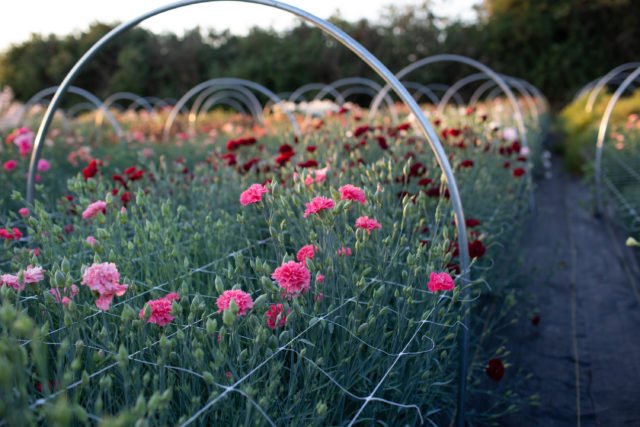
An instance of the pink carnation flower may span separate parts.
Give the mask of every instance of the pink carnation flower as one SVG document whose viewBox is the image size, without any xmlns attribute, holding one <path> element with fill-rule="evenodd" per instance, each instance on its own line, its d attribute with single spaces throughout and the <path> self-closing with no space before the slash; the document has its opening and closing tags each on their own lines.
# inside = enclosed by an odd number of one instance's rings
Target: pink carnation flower
<svg viewBox="0 0 640 427">
<path fill-rule="evenodd" d="M 240 197 L 240 201 L 243 206 L 245 206 L 248 204 L 253 204 L 262 201 L 262 194 L 268 193 L 267 188 L 260 184 L 253 184 L 248 189 L 241 193 Z"/>
<path fill-rule="evenodd" d="M 24 289 L 24 284 L 20 285 L 18 281 L 18 277 L 15 275 L 9 274 L 5 274 L 1 276 L 0 277 L 0 283 L 5 286 L 9 286 L 13 288 L 17 291 L 22 291 L 20 290 Z"/>
<path fill-rule="evenodd" d="M 48 171 L 51 167 L 50 162 L 45 159 L 39 159 L 38 163 L 37 164 L 37 170 L 40 172 L 44 172 Z"/>
<path fill-rule="evenodd" d="M 102 310 L 108 310 L 114 296 L 122 296 L 129 285 L 119 284 L 119 273 L 114 263 L 103 263 L 97 264 L 95 263 L 84 271 L 82 284 L 86 285 L 92 290 L 97 292 L 100 296 L 96 302 L 96 306 Z"/>
<path fill-rule="evenodd" d="M 44 279 L 43 271 L 42 267 L 32 267 L 30 264 L 24 272 L 24 283 L 36 283 Z"/>
<path fill-rule="evenodd" d="M 306 217 L 311 214 L 318 214 L 319 211 L 324 210 L 328 210 L 333 208 L 335 204 L 333 200 L 329 198 L 325 197 L 315 197 L 311 202 L 306 204 L 306 209 L 303 216 Z"/>
<path fill-rule="evenodd" d="M 296 258 L 299 262 L 303 263 L 305 262 L 307 258 L 312 259 L 314 258 L 314 249 L 313 245 L 304 245 L 298 252 Z"/>
<path fill-rule="evenodd" d="M 218 297 L 216 301 L 216 304 L 218 308 L 218 313 L 223 311 L 229 309 L 230 303 L 232 299 L 239 308 L 237 315 L 238 317 L 244 315 L 247 311 L 253 307 L 253 302 L 251 296 L 247 293 L 241 290 L 228 290 L 223 292 L 223 294 Z"/>
<path fill-rule="evenodd" d="M 4 170 L 8 172 L 10 172 L 14 170 L 17 165 L 17 162 L 14 160 L 7 160 L 3 165 Z"/>
<path fill-rule="evenodd" d="M 97 244 L 97 240 L 92 236 L 89 236 L 86 238 L 86 242 L 92 246 L 96 244 Z"/>
<path fill-rule="evenodd" d="M 282 288 L 290 295 L 296 296 L 310 288 L 310 272 L 303 263 L 292 261 L 290 261 L 283 264 L 274 271 L 271 276 L 278 284 Z"/>
<path fill-rule="evenodd" d="M 179 295 L 175 293 L 169 293 L 165 297 L 154 300 L 150 300 L 146 303 L 151 307 L 151 314 L 147 322 L 155 323 L 160 326 L 167 326 L 170 322 L 174 320 L 174 316 L 170 315 L 172 307 L 172 301 L 179 299 Z M 144 314 L 145 308 L 140 310 L 139 317 L 144 319 Z"/>
<path fill-rule="evenodd" d="M 375 229 L 379 229 L 382 227 L 380 223 L 378 223 L 375 219 L 371 219 L 367 216 L 363 217 L 361 217 L 356 220 L 355 225 L 357 227 L 359 227 L 367 230 L 367 231 L 370 235 L 370 231 Z"/>
<path fill-rule="evenodd" d="M 325 276 L 319 273 L 318 273 L 316 277 L 316 283 L 319 284 L 323 283 L 325 280 Z"/>
<path fill-rule="evenodd" d="M 276 305 L 271 305 L 269 310 L 266 312 L 267 324 L 268 328 L 276 329 L 276 322 L 281 313 L 283 308 L 283 304 L 278 304 Z M 287 314 L 282 315 L 278 323 L 279 326 L 285 326 L 286 322 Z M 289 312 L 290 314 L 290 309 Z"/>
<path fill-rule="evenodd" d="M 82 217 L 86 219 L 93 218 L 97 213 L 101 211 L 102 211 L 104 214 L 107 203 L 103 201 L 97 201 L 95 202 L 90 204 L 82 214 Z"/>
<path fill-rule="evenodd" d="M 340 187 L 339 190 L 341 194 L 341 200 L 351 200 L 359 202 L 362 204 L 366 204 L 366 199 L 363 190 L 348 183 L 347 185 Z"/>
<path fill-rule="evenodd" d="M 435 292 L 441 290 L 447 291 L 454 289 L 455 286 L 452 278 L 449 274 L 445 272 L 439 273 L 433 273 L 433 271 L 430 275 L 430 279 L 428 284 L 428 288 L 431 292 Z"/>
<path fill-rule="evenodd" d="M 25 217 L 29 216 L 29 209 L 25 207 L 22 208 L 18 210 L 19 214 L 23 217 Z"/>
<path fill-rule="evenodd" d="M 62 303 L 67 308 L 72 298 L 76 295 L 78 288 L 72 284 L 70 288 L 64 288 L 62 294 L 58 288 L 50 288 L 50 292 L 56 299 L 57 303 Z"/>
</svg>

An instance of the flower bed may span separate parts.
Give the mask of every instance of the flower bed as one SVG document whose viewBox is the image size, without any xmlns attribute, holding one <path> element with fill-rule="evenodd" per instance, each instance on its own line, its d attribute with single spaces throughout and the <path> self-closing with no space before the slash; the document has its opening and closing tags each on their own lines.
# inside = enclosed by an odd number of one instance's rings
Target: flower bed
<svg viewBox="0 0 640 427">
<path fill-rule="evenodd" d="M 125 147 L 102 145 L 90 152 L 99 158 L 75 156 L 78 172 L 69 178 L 66 190 L 57 193 L 72 153 L 89 146 L 74 138 L 68 151 L 59 138 L 45 155 L 55 171 L 40 183 L 44 198 L 28 207 L 18 192 L 3 210 L 8 223 L 30 238 L 3 238 L 7 256 L 2 268 L 0 343 L 0 417 L 10 423 L 61 422 L 114 419 L 127 425 L 143 419 L 155 424 L 337 424 L 376 419 L 395 423 L 445 423 L 454 416 L 459 357 L 457 335 L 466 309 L 480 320 L 487 320 L 479 300 L 505 297 L 521 220 L 526 216 L 528 183 L 523 175 L 529 161 L 517 141 L 504 138 L 502 130 L 481 114 L 470 114 L 462 126 L 443 116 L 437 128 L 449 153 L 466 211 L 472 271 L 469 284 L 461 279 L 453 216 L 438 166 L 425 141 L 413 133 L 410 125 L 370 127 L 346 111 L 314 122 L 301 139 L 290 135 L 275 124 L 273 128 L 236 129 L 231 139 L 220 144 L 221 133 L 178 137 L 171 147 L 149 145 L 150 132 Z M 503 349 L 483 341 L 492 331 L 472 329 L 472 389 L 482 393 L 506 374 Z M 503 399 L 488 413 L 472 415 L 482 421 L 510 408 L 511 400 Z M 19 158 L 14 136 L 3 153 L 3 162 Z M 6 179 L 4 192 L 19 188 L 25 181 Z M 462 287 L 469 287 L 470 299 L 460 299 Z"/>
</svg>

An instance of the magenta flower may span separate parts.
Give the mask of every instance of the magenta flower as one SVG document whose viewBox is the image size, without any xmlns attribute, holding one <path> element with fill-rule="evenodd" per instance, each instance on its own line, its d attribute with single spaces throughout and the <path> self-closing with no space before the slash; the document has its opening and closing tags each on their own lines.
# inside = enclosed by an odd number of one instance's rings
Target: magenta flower
<svg viewBox="0 0 640 427">
<path fill-rule="evenodd" d="M 102 310 L 108 310 L 114 296 L 122 296 L 128 287 L 126 284 L 119 284 L 119 273 L 114 263 L 103 263 L 97 264 L 95 263 L 84 271 L 82 284 L 86 285 L 92 290 L 98 292 L 99 297 L 96 301 L 96 306 Z"/>
<path fill-rule="evenodd" d="M 337 251 L 337 254 L 340 256 L 348 256 L 352 255 L 352 252 L 350 248 L 343 247 Z"/>
<path fill-rule="evenodd" d="M 38 163 L 37 164 L 37 170 L 40 172 L 44 172 L 48 171 L 51 167 L 50 162 L 45 159 L 39 159 Z"/>
<path fill-rule="evenodd" d="M 298 252 L 296 258 L 299 262 L 303 263 L 305 262 L 307 258 L 312 259 L 314 258 L 314 249 L 313 245 L 304 245 Z"/>
<path fill-rule="evenodd" d="M 262 201 L 262 194 L 268 193 L 267 188 L 260 184 L 253 184 L 248 189 L 241 193 L 240 197 L 240 201 L 243 206 L 245 206 L 248 204 L 254 204 L 258 202 Z"/>
<path fill-rule="evenodd" d="M 88 219 L 93 218 L 97 213 L 101 211 L 104 213 L 106 212 L 105 207 L 106 209 L 106 202 L 102 201 L 97 201 L 95 202 L 90 204 L 85 210 L 82 214 L 82 218 Z"/>
<path fill-rule="evenodd" d="M 319 284 L 323 283 L 325 280 L 325 276 L 319 273 L 318 273 L 316 277 L 316 283 Z"/>
<path fill-rule="evenodd" d="M 452 278 L 449 274 L 445 272 L 439 273 L 433 273 L 433 271 L 430 275 L 430 279 L 428 284 L 428 288 L 431 292 L 435 292 L 441 290 L 447 291 L 454 289 L 455 286 Z"/>
<path fill-rule="evenodd" d="M 247 311 L 253 307 L 253 302 L 251 296 L 247 293 L 241 290 L 228 290 L 223 292 L 223 294 L 218 297 L 216 301 L 216 304 L 218 308 L 218 313 L 223 311 L 229 309 L 230 303 L 232 299 L 235 303 L 239 309 L 237 315 L 238 317 L 244 315 Z"/>
<path fill-rule="evenodd" d="M 154 300 L 149 300 L 145 305 L 149 305 L 151 310 L 151 314 L 147 322 L 155 323 L 160 326 L 167 326 L 170 322 L 174 320 L 174 316 L 171 317 L 172 301 L 180 298 L 178 294 L 174 293 L 170 293 L 164 297 Z M 145 308 L 142 308 L 139 313 L 139 317 L 144 319 L 144 314 Z"/>
<path fill-rule="evenodd" d="M 306 217 L 311 214 L 318 214 L 319 211 L 324 210 L 328 210 L 333 208 L 335 204 L 333 200 L 329 198 L 325 197 L 315 197 L 311 202 L 306 204 L 306 208 L 303 216 Z"/>
<path fill-rule="evenodd" d="M 86 239 L 86 241 L 89 245 L 93 246 L 93 245 L 97 244 L 97 240 L 92 236 L 88 236 Z"/>
<path fill-rule="evenodd" d="M 19 214 L 23 217 L 25 217 L 29 216 L 29 209 L 25 207 L 22 208 L 18 210 Z"/>
<path fill-rule="evenodd" d="M 296 296 L 310 288 L 310 273 L 306 266 L 302 263 L 290 261 L 283 264 L 274 271 L 271 276 L 278 284 L 282 288 L 291 296 Z"/>
<path fill-rule="evenodd" d="M 367 231 L 370 235 L 370 231 L 375 229 L 379 229 L 383 226 L 374 219 L 369 219 L 368 215 L 363 217 L 359 217 L 356 221 L 354 226 L 359 227 L 367 230 Z"/>
<path fill-rule="evenodd" d="M 10 172 L 14 170 L 17 165 L 17 162 L 14 160 L 7 160 L 3 165 L 3 167 L 6 172 Z"/>
<path fill-rule="evenodd" d="M 366 199 L 363 190 L 348 183 L 347 185 L 340 187 L 339 190 L 341 194 L 341 200 L 351 200 L 359 202 L 362 204 L 366 204 Z"/>
<path fill-rule="evenodd" d="M 278 304 L 276 305 L 271 305 L 269 310 L 266 312 L 267 324 L 268 328 L 276 329 L 276 322 L 281 313 L 283 308 L 283 304 Z M 286 322 L 287 314 L 283 314 L 280 319 L 278 323 L 279 326 L 285 326 Z"/>
</svg>

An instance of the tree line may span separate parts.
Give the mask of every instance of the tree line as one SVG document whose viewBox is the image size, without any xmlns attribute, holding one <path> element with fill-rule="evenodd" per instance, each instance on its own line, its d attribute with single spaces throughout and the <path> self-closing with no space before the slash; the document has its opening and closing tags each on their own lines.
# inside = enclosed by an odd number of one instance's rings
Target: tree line
<svg viewBox="0 0 640 427">
<path fill-rule="evenodd" d="M 335 15 L 330 20 L 367 48 L 394 72 L 417 59 L 440 53 L 456 53 L 477 59 L 499 72 L 523 78 L 540 88 L 555 106 L 567 103 L 580 87 L 621 63 L 637 59 L 636 49 L 640 42 L 640 8 L 631 0 L 486 0 L 477 9 L 477 19 L 472 22 L 449 21 L 438 16 L 428 1 L 419 5 L 403 8 L 390 7 L 375 22 L 364 20 L 348 22 Z M 283 32 L 254 27 L 246 35 L 196 28 L 180 36 L 169 34 L 156 35 L 142 28 L 136 28 L 115 39 L 93 59 L 73 83 L 103 98 L 116 91 L 129 91 L 143 96 L 178 97 L 196 84 L 215 77 L 238 77 L 258 82 L 277 93 L 290 91 L 311 81 L 328 83 L 343 77 L 360 76 L 376 79 L 373 72 L 352 53 L 319 30 L 301 23 Z M 29 40 L 12 46 L 0 54 L 0 85 L 10 85 L 18 99 L 25 100 L 43 88 L 58 84 L 83 53 L 112 28 L 114 24 L 94 23 L 84 32 L 63 36 L 33 34 Z M 435 82 L 450 84 L 475 70 L 457 64 L 444 64 L 425 68 L 410 75 L 410 79 L 424 83 Z"/>
</svg>

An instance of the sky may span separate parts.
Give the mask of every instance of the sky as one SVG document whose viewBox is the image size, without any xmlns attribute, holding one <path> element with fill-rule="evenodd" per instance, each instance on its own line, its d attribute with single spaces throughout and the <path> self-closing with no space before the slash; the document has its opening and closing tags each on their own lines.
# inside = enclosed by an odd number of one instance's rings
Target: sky
<svg viewBox="0 0 640 427">
<path fill-rule="evenodd" d="M 98 21 L 109 23 L 126 21 L 170 2 L 169 0 L 0 0 L 0 53 L 12 44 L 28 40 L 31 33 L 64 35 L 87 29 L 91 23 Z M 181 34 L 186 30 L 199 26 L 204 29 L 212 28 L 218 30 L 229 28 L 234 34 L 246 34 L 251 26 L 271 27 L 280 30 L 294 26 L 298 19 L 289 13 L 261 5 L 245 4 L 235 1 L 221 1 L 204 4 L 193 5 L 168 12 L 145 21 L 141 26 L 158 33 L 169 32 Z M 421 4 L 421 0 L 284 0 L 285 3 L 301 8 L 314 15 L 326 19 L 339 10 L 341 17 L 349 21 L 353 21 L 363 18 L 375 21 L 389 4 L 400 6 Z M 437 16 L 469 20 L 475 17 L 472 6 L 482 0 L 432 0 L 433 10 Z"/>
</svg>

